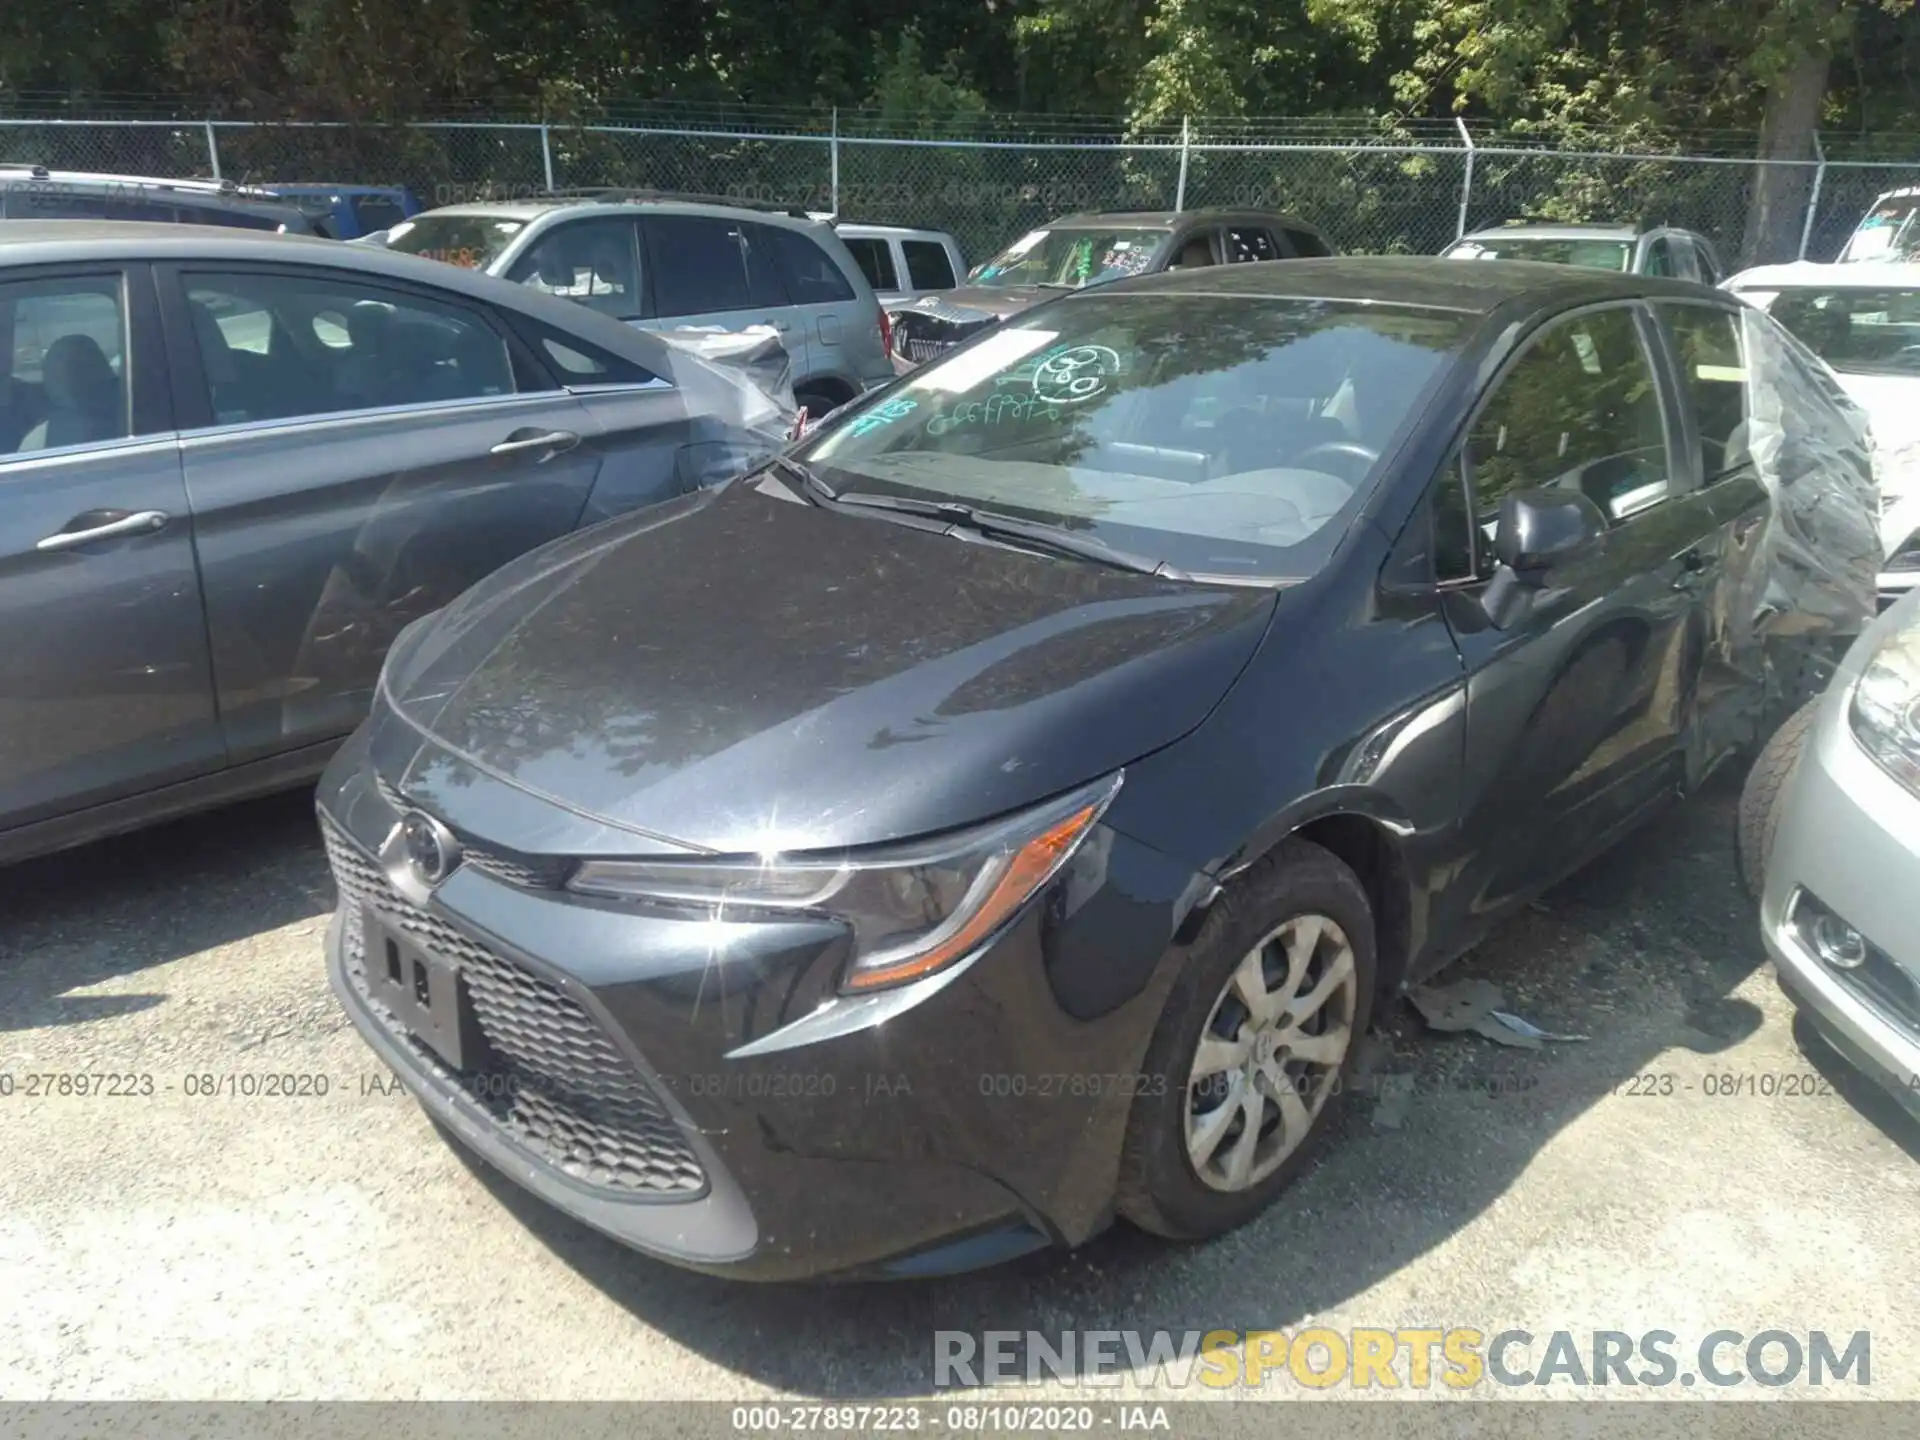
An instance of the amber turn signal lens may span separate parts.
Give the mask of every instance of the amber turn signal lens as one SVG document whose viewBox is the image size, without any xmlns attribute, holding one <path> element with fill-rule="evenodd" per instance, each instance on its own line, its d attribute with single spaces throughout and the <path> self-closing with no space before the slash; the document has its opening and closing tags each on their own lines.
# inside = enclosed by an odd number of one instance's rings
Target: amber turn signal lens
<svg viewBox="0 0 1920 1440">
<path fill-rule="evenodd" d="M 1031 838 L 1010 856 L 995 862 L 1000 872 L 983 899 L 964 922 L 929 949 L 893 965 L 869 970 L 854 970 L 845 980 L 845 988 L 855 992 L 892 986 L 933 973 L 969 954 L 1059 870 L 1102 807 L 1097 804 L 1085 807 Z"/>
</svg>

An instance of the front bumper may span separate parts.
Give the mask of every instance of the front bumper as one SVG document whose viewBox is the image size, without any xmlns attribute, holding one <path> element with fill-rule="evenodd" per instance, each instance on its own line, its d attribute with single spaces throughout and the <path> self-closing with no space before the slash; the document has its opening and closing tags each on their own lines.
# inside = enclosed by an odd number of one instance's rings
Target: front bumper
<svg viewBox="0 0 1920 1440">
<path fill-rule="evenodd" d="M 377 855 L 406 803 L 374 778 L 363 734 L 355 736 L 323 778 L 317 800 L 343 902 L 328 935 L 331 983 L 355 1026 L 429 1112 L 485 1159 L 546 1202 L 624 1243 L 682 1266 L 747 1278 L 927 1274 L 974 1267 L 1050 1243 L 1078 1243 L 1108 1224 L 1131 1087 L 1169 979 L 1167 935 L 1150 944 L 1142 906 L 1159 902 L 1168 918 L 1193 877 L 1108 831 L 1091 841 L 1033 909 L 936 994 L 875 1024 L 767 1053 L 736 1055 L 812 1009 L 806 988 L 829 943 L 812 922 L 744 924 L 650 914 L 525 883 L 531 872 L 470 858 L 405 923 L 408 934 L 470 974 L 480 1026 L 508 1059 L 486 1073 L 454 1072 L 396 1022 L 367 983 L 359 904 L 383 883 Z M 534 1081 L 525 1106 L 501 1095 L 501 1071 Z M 382 916 L 409 901 L 373 895 Z M 1099 967 L 1105 990 L 1075 980 Z"/>
<path fill-rule="evenodd" d="M 1913 923 L 1912 893 L 1920 886 L 1920 802 L 1883 770 L 1855 742 L 1847 716 L 1854 681 L 1849 665 L 1827 693 L 1783 799 L 1762 900 L 1762 937 L 1784 988 L 1835 1049 L 1886 1086 L 1904 1106 L 1920 1115 L 1920 931 Z M 1855 970 L 1844 969 L 1821 958 L 1804 922 L 1821 908 L 1858 932 L 1867 942 L 1867 960 Z"/>
</svg>

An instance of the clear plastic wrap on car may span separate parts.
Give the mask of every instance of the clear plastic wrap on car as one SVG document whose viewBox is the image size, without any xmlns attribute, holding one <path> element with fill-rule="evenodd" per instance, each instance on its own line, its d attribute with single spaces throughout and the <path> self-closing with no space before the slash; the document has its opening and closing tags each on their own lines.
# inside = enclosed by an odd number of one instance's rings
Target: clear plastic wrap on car
<svg viewBox="0 0 1920 1440">
<path fill-rule="evenodd" d="M 1756 562 L 1747 571 L 1755 579 L 1743 615 L 1728 616 L 1734 624 L 1750 624 L 1755 638 L 1856 634 L 1876 612 L 1876 581 L 1883 552 L 1878 529 L 1879 493 L 1872 441 L 1864 414 L 1816 359 L 1766 314 L 1751 309 L 1742 316 L 1748 397 L 1745 445 L 1770 500 L 1767 517 L 1754 541 Z"/>
</svg>

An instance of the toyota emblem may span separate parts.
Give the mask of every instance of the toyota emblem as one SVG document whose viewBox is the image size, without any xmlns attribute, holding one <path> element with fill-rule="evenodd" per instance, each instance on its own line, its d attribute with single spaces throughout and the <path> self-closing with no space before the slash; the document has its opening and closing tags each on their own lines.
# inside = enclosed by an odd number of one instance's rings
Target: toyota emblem
<svg viewBox="0 0 1920 1440">
<path fill-rule="evenodd" d="M 430 816 L 418 811 L 408 812 L 401 822 L 401 837 L 405 859 L 413 874 L 426 886 L 436 885 L 447 877 L 459 862 L 459 843 L 445 826 Z"/>
</svg>

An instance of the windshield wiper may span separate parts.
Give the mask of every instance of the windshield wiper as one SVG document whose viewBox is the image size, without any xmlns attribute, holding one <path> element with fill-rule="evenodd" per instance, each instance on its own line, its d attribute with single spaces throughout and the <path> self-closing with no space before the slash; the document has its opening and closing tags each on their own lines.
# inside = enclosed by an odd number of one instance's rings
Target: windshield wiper
<svg viewBox="0 0 1920 1440">
<path fill-rule="evenodd" d="M 1029 521 L 984 510 L 955 501 L 938 501 L 859 492 L 839 492 L 835 498 L 838 504 L 889 511 L 945 521 L 953 528 L 969 531 L 985 538 L 1016 539 L 1028 546 L 1121 569 L 1172 580 L 1187 580 L 1190 576 L 1160 560 L 1113 546 L 1088 535 L 1043 522 Z"/>
<path fill-rule="evenodd" d="M 1035 283 L 1035 288 L 1065 290 L 1070 291 L 1080 289 L 1080 285 L 1068 282 L 1041 281 Z"/>
<path fill-rule="evenodd" d="M 820 480 L 809 468 L 785 455 L 774 457 L 773 464 L 790 476 L 798 480 L 803 488 L 803 497 L 818 505 L 831 505 L 838 500 L 837 492 Z"/>
</svg>

